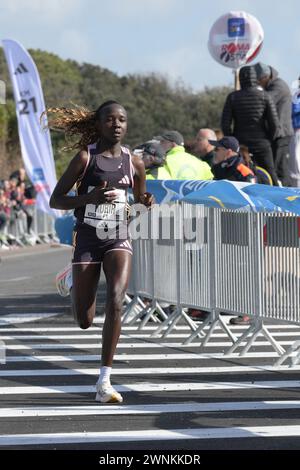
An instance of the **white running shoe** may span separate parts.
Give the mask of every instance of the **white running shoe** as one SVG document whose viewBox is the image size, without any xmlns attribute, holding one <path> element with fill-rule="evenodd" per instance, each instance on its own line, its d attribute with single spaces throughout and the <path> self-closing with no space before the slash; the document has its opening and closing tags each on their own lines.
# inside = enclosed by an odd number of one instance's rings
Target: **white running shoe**
<svg viewBox="0 0 300 470">
<path fill-rule="evenodd" d="M 69 295 L 71 287 L 72 287 L 72 265 L 69 263 L 67 266 L 56 275 L 56 287 L 59 294 L 63 297 L 65 297 Z"/>
<path fill-rule="evenodd" d="M 95 400 L 102 403 L 121 403 L 123 402 L 123 398 L 120 393 L 119 393 L 112 387 L 110 383 L 98 383 L 97 381 L 96 387 L 96 391 L 97 391 Z"/>
</svg>

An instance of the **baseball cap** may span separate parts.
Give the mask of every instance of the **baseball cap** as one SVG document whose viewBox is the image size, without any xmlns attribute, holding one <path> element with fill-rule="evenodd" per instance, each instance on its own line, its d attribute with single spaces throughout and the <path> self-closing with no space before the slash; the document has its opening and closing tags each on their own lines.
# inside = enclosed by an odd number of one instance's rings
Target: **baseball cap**
<svg viewBox="0 0 300 470">
<path fill-rule="evenodd" d="M 184 139 L 182 135 L 178 131 L 174 130 L 164 132 L 160 137 L 160 140 L 165 140 L 176 143 L 177 145 L 184 146 Z"/>
<path fill-rule="evenodd" d="M 238 140 L 235 137 L 231 136 L 224 136 L 223 138 L 217 141 L 211 140 L 208 141 L 210 144 L 216 147 L 223 147 L 226 149 L 230 149 L 235 152 L 238 152 L 239 150 L 239 144 Z"/>
<path fill-rule="evenodd" d="M 261 62 L 256 63 L 254 66 L 257 77 L 258 81 L 259 80 L 264 77 L 269 76 L 271 76 L 271 67 Z"/>
<path fill-rule="evenodd" d="M 160 143 L 156 142 L 148 142 L 144 144 L 143 148 L 143 152 L 147 153 L 162 160 L 164 159 L 165 153 L 165 152 Z"/>
</svg>

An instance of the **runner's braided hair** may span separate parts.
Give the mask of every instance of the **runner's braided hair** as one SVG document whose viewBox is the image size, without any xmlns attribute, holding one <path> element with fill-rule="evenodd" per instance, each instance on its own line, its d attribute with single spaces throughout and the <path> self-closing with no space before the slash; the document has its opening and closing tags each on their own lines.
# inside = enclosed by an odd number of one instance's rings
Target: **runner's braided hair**
<svg viewBox="0 0 300 470">
<path fill-rule="evenodd" d="M 64 131 L 66 138 L 76 135 L 82 135 L 76 143 L 65 146 L 63 150 L 80 149 L 84 149 L 89 145 L 98 141 L 99 139 L 99 132 L 96 127 L 96 123 L 100 118 L 102 110 L 106 107 L 115 104 L 121 106 L 119 102 L 113 100 L 109 100 L 100 105 L 95 111 L 90 111 L 88 108 L 77 106 L 75 108 L 57 107 L 48 108 L 41 116 L 41 120 L 46 113 L 48 116 L 48 123 L 46 127 L 55 130 Z"/>
</svg>

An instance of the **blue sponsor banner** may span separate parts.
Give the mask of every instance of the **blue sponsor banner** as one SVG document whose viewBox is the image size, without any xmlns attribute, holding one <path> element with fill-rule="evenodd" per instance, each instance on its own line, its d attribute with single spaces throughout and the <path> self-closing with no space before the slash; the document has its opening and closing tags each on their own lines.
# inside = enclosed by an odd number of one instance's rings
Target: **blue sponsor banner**
<svg viewBox="0 0 300 470">
<path fill-rule="evenodd" d="M 233 38 L 236 37 L 244 37 L 245 33 L 245 19 L 243 18 L 229 18 L 228 21 L 228 36 Z"/>
</svg>

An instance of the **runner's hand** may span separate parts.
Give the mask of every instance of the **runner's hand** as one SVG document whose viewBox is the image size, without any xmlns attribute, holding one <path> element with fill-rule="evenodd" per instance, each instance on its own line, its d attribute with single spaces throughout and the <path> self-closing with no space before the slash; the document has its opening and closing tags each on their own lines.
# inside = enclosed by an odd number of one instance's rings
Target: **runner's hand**
<svg viewBox="0 0 300 470">
<path fill-rule="evenodd" d="M 153 195 L 154 194 L 148 193 L 150 192 L 146 192 L 140 196 L 140 202 L 146 206 L 146 207 L 150 207 L 155 203 L 155 199 Z"/>
<path fill-rule="evenodd" d="M 107 202 L 106 198 L 105 193 L 107 190 L 107 181 L 104 181 L 96 187 L 90 192 L 88 194 L 89 203 L 97 205 Z"/>
<path fill-rule="evenodd" d="M 110 189 L 106 189 L 106 190 L 104 193 L 106 200 L 107 203 L 112 202 L 120 197 L 121 194 L 123 194 L 123 190 L 118 189 L 114 188 L 108 188 Z"/>
</svg>

